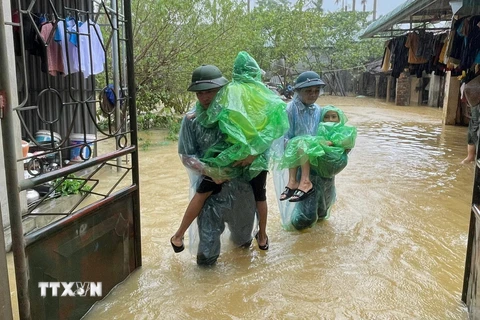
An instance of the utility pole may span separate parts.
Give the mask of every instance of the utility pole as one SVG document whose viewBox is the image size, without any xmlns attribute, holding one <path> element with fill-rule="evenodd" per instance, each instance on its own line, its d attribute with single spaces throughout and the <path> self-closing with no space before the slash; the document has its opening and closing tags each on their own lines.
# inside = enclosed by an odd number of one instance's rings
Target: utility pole
<svg viewBox="0 0 480 320">
<path fill-rule="evenodd" d="M 353 0 L 352 7 L 352 11 L 355 12 L 356 10 L 356 0 Z"/>
<path fill-rule="evenodd" d="M 373 21 L 377 20 L 376 19 L 377 5 L 377 0 L 374 0 L 373 9 Z"/>
<path fill-rule="evenodd" d="M 247 0 L 247 13 L 250 13 L 250 0 Z"/>
</svg>

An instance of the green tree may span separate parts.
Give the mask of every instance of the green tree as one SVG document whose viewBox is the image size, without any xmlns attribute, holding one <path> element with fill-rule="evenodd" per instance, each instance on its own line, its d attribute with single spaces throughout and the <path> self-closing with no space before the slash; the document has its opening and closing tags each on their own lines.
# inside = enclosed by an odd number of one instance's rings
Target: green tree
<svg viewBox="0 0 480 320">
<path fill-rule="evenodd" d="M 314 9 L 320 12 L 324 12 L 323 7 L 323 0 L 315 0 L 317 1 L 312 1 L 312 6 L 313 4 Z"/>
<path fill-rule="evenodd" d="M 309 60 L 309 66 L 317 70 L 334 69 L 346 69 L 356 67 L 379 58 L 383 55 L 383 41 L 378 39 L 366 39 L 361 41 L 357 38 L 357 34 L 367 25 L 366 19 L 369 13 L 359 12 L 344 12 L 340 11 L 325 15 L 312 17 L 310 20 L 309 28 L 310 32 L 307 36 L 311 39 L 309 43 L 312 59 Z"/>
<path fill-rule="evenodd" d="M 263 10 L 266 9 L 266 10 L 282 8 L 287 8 L 291 5 L 289 1 L 287 0 L 256 0 L 257 8 L 259 8 Z"/>
<path fill-rule="evenodd" d="M 305 27 L 308 22 L 308 16 L 304 10 L 306 3 L 305 1 L 298 1 L 293 4 L 280 3 L 269 7 L 263 6 L 256 7 L 253 12 L 253 16 L 256 23 L 253 25 L 255 33 L 260 34 L 263 40 L 263 53 L 258 55 L 261 57 L 261 65 L 270 70 L 274 74 L 280 76 L 287 82 L 292 80 L 292 75 L 296 74 L 295 67 L 305 56 L 305 49 L 307 39 L 304 35 Z"/>
<path fill-rule="evenodd" d="M 153 0 L 133 0 L 134 55 L 136 78 L 138 89 L 138 102 L 139 110 L 146 112 L 154 110 L 162 104 L 171 108 L 176 112 L 182 113 L 188 108 L 192 99 L 192 95 L 186 92 L 192 70 L 202 64 L 213 63 L 223 68 L 227 65 L 226 61 L 233 62 L 234 52 L 244 41 L 240 40 L 236 30 L 241 28 L 240 24 L 245 13 L 244 4 L 228 0 L 216 0 L 213 5 L 210 1 L 168 0 L 163 1 Z"/>
<path fill-rule="evenodd" d="M 141 112 L 153 112 L 163 105 L 174 113 L 183 113 L 189 108 L 194 96 L 186 91 L 192 70 L 202 64 L 215 64 L 230 78 L 234 58 L 240 50 L 248 51 L 257 61 L 262 69 L 281 76 L 287 81 L 292 81 L 294 76 L 307 68 L 319 71 L 334 68 L 340 69 L 360 65 L 383 55 L 383 45 L 375 40 L 358 41 L 354 36 L 365 26 L 367 13 L 344 12 L 324 13 L 319 10 L 323 1 L 313 1 L 317 3 L 312 7 L 312 1 L 300 0 L 293 3 L 287 0 L 259 0 L 256 7 L 247 13 L 247 2 L 240 0 L 133 0 L 134 53 L 136 77 L 139 90 L 137 103 Z"/>
</svg>

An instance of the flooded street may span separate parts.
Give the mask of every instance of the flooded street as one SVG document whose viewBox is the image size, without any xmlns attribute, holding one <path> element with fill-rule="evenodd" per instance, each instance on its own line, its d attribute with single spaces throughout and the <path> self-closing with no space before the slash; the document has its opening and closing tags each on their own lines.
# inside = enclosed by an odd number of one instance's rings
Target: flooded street
<svg viewBox="0 0 480 320">
<path fill-rule="evenodd" d="M 399 107 L 369 98 L 320 97 L 319 105 L 332 104 L 344 110 L 350 124 L 358 127 L 357 144 L 350 154 L 348 166 L 336 177 L 337 199 L 330 218 L 303 232 L 282 230 L 272 177 L 268 178 L 269 221 L 267 230 L 270 240 L 270 250 L 260 251 L 255 241 L 250 249 L 233 249 L 220 255 L 217 265 L 212 268 L 199 268 L 194 257 L 187 250 L 177 255 L 173 251 L 168 241 L 178 226 L 188 202 L 188 176 L 178 157 L 176 142 L 167 142 L 160 131 L 142 132 L 140 141 L 142 237 L 143 265 L 92 309 L 84 319 L 386 319 L 467 319 L 466 308 L 461 301 L 474 166 L 459 164 L 466 155 L 466 127 L 442 126 L 442 110 L 429 107 Z"/>
</svg>

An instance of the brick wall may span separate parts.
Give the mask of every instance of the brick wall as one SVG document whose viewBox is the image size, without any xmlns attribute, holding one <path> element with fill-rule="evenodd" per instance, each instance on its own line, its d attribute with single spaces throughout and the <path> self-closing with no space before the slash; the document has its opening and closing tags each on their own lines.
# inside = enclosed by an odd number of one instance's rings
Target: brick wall
<svg viewBox="0 0 480 320">
<path fill-rule="evenodd" d="M 396 87 L 396 91 L 395 104 L 399 106 L 409 106 L 410 104 L 410 78 L 408 73 L 403 72 L 399 77 L 397 80 Z"/>
</svg>

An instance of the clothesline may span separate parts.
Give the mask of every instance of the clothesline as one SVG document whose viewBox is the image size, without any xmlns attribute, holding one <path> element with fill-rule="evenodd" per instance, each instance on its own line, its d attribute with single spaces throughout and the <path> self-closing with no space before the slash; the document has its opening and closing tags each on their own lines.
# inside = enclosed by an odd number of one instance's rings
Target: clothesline
<svg viewBox="0 0 480 320">
<path fill-rule="evenodd" d="M 47 20 L 45 14 L 37 13 L 33 16 L 37 18 L 34 25 L 28 19 L 24 20 L 23 34 L 26 46 L 25 49 L 32 55 L 40 56 L 42 63 L 42 71 L 53 76 L 62 75 L 66 75 L 82 71 L 84 77 L 87 78 L 91 75 L 99 74 L 104 71 L 105 55 L 102 32 L 99 25 L 90 19 L 84 22 L 75 20 L 71 15 L 64 20 L 56 21 Z M 19 15 L 18 10 L 12 14 L 12 21 L 19 21 Z M 20 28 L 16 30 L 20 34 Z"/>
</svg>

